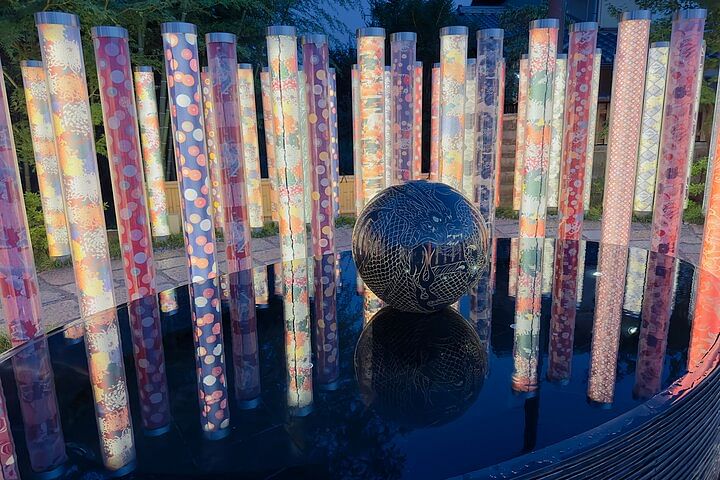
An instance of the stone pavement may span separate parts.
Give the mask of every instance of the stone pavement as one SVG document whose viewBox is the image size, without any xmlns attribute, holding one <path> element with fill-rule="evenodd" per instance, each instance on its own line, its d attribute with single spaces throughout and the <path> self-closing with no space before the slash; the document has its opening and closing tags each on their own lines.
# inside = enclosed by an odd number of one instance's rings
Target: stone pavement
<svg viewBox="0 0 720 480">
<path fill-rule="evenodd" d="M 67 267 L 43 272 L 38 275 L 44 318 L 50 320 L 47 325 L 58 325 L 77 318 L 78 310 L 73 272 L 71 267 Z M 157 282 L 159 290 L 165 290 L 188 282 L 188 273 L 183 249 L 156 252 Z M 280 262 L 279 242 L 277 237 L 252 239 L 253 261 L 255 267 Z M 680 247 L 680 258 L 697 264 L 702 238 L 702 225 L 683 225 Z M 634 223 L 632 227 L 631 246 L 648 248 L 650 243 L 650 223 Z M 122 260 L 114 260 L 113 267 L 116 300 L 119 304 L 126 302 L 127 298 L 122 269 Z M 516 236 L 518 232 L 518 220 L 497 219 L 496 224 L 497 237 L 509 237 Z M 350 249 L 352 229 L 348 228 L 338 228 L 336 236 L 336 243 L 338 251 Z M 600 237 L 600 222 L 584 221 L 583 239 L 597 242 Z M 552 217 L 548 219 L 547 234 L 550 238 L 556 235 L 557 219 Z M 224 248 L 219 244 L 219 255 L 222 271 L 225 263 Z M 0 322 L 4 323 L 4 319 L 0 316 Z"/>
</svg>

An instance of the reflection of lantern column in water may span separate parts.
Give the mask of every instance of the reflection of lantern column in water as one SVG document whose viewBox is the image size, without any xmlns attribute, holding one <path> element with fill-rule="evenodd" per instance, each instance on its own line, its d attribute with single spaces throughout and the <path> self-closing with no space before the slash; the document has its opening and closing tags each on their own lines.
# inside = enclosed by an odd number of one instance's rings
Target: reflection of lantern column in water
<svg viewBox="0 0 720 480">
<path fill-rule="evenodd" d="M 556 61 L 556 72 L 553 87 L 553 112 L 551 124 L 552 131 L 551 138 L 550 156 L 548 178 L 548 208 L 558 208 L 558 201 L 560 181 L 560 174 L 562 159 L 564 110 L 565 102 L 565 92 L 566 88 L 568 56 L 564 54 L 558 54 Z"/>
<path fill-rule="evenodd" d="M 601 235 L 601 243 L 628 246 L 636 170 L 636 161 L 628 161 L 628 155 L 635 155 L 638 149 L 640 133 L 641 111 L 640 105 L 644 84 L 647 48 L 650 23 L 650 11 L 645 11 L 625 12 L 618 28 L 618 41 L 613 73 L 613 102 L 609 122 L 607 159 L 603 200 L 603 213 Z"/>
<path fill-rule="evenodd" d="M 173 315 L 177 312 L 179 308 L 177 300 L 177 295 L 175 289 L 161 292 L 158 294 L 160 306 L 160 311 L 164 314 L 169 315 Z"/>
<path fill-rule="evenodd" d="M 720 242 L 720 170 L 717 166 L 720 159 L 720 149 L 718 145 L 718 136 L 720 136 L 720 108 L 717 103 L 715 111 L 716 115 L 713 125 L 712 135 L 715 141 L 711 145 L 709 164 L 715 167 L 708 177 L 709 181 L 705 189 L 708 193 L 706 204 L 707 208 L 699 266 L 695 303 L 690 345 L 688 356 L 688 369 L 695 367 L 710 350 L 717 340 L 717 336 L 720 331 L 720 306 L 717 300 L 720 287 L 717 279 L 720 274 L 720 252 L 716 249 Z M 716 99 L 720 99 L 720 83 L 718 83 Z"/>
<path fill-rule="evenodd" d="M 230 306 L 234 372 L 235 382 L 235 396 L 240 408 L 254 408 L 258 403 L 261 391 L 260 382 L 259 357 L 259 351 L 257 335 L 257 323 L 252 270 L 242 270 L 230 276 Z"/>
<path fill-rule="evenodd" d="M 643 296 L 645 285 L 645 279 L 647 264 L 648 252 L 643 249 L 632 247 L 628 249 L 627 270 L 625 285 L 625 290 L 623 304 L 623 310 L 629 314 L 635 316 L 639 316 L 641 312 Z"/>
<path fill-rule="evenodd" d="M 439 180 L 444 183 L 462 192 L 463 180 L 464 142 L 465 97 L 466 77 L 467 38 L 468 32 L 467 27 L 445 27 L 440 30 L 439 112 L 440 133 L 439 142 Z"/>
<path fill-rule="evenodd" d="M 333 252 L 319 257 L 315 257 L 315 281 L 314 286 L 315 292 L 314 309 L 315 367 L 315 380 L 317 384 L 327 389 L 334 389 L 339 376 L 339 346 L 337 316 L 335 271 L 336 257 Z"/>
<path fill-rule="evenodd" d="M 269 300 L 269 289 L 267 271 L 267 267 L 264 266 L 253 268 L 253 284 L 255 301 L 258 308 L 267 308 Z"/>
<path fill-rule="evenodd" d="M 224 231 L 224 226 L 223 190 L 222 179 L 222 170 L 218 155 L 217 133 L 215 109 L 213 104 L 212 87 L 212 80 L 208 71 L 207 67 L 203 67 L 201 72 L 202 92 L 202 99 L 205 134 L 208 156 L 209 172 L 211 184 L 214 225 L 216 231 Z"/>
<path fill-rule="evenodd" d="M 637 162 L 637 175 L 634 196 L 634 212 L 652 212 L 653 208 L 656 175 L 659 151 L 668 62 L 669 42 L 657 42 L 651 44 L 648 54 L 647 67 L 644 89 L 644 95 L 640 139 Z"/>
<path fill-rule="evenodd" d="M 26 442 L 32 470 L 43 478 L 51 478 L 59 475 L 63 464 L 67 459 L 63 434 L 59 415 L 52 369 L 47 340 L 40 339 L 26 345 L 11 358 L 18 392 L 18 398 L 22 415 Z"/>
<path fill-rule="evenodd" d="M 681 224 L 687 177 L 689 147 L 693 139 L 693 111 L 696 91 L 699 86 L 697 76 L 702 75 L 702 41 L 706 12 L 703 8 L 694 10 L 682 10 L 674 14 L 670 44 L 666 91 L 654 207 L 651 242 L 651 250 L 666 255 L 676 255 Z"/>
<path fill-rule="evenodd" d="M 359 85 L 358 92 L 358 110 L 360 119 L 359 138 L 360 149 L 358 162 L 361 166 L 363 187 L 364 192 L 362 206 L 366 205 L 371 199 L 385 187 L 384 166 L 385 168 L 384 101 L 385 29 L 369 27 L 357 30 L 357 58 Z"/>
<path fill-rule="evenodd" d="M 340 180 L 339 169 L 339 146 L 338 142 L 337 107 L 337 97 L 336 74 L 334 67 L 328 69 L 330 77 L 328 96 L 329 96 L 330 114 L 329 120 L 331 140 L 332 187 L 333 189 L 333 198 L 334 218 L 338 217 L 340 212 L 339 203 L 339 184 Z"/>
<path fill-rule="evenodd" d="M 161 435 L 169 430 L 171 421 L 168 388 L 165 370 L 165 364 L 158 301 L 154 294 L 130 302 L 127 306 L 133 344 L 133 350 L 141 411 L 142 426 L 145 433 L 150 436 Z"/>
<path fill-rule="evenodd" d="M 302 67 L 299 67 L 298 74 L 298 106 L 299 124 L 302 167 L 304 182 L 304 197 L 303 201 L 306 223 L 310 223 L 312 212 L 312 180 L 311 176 L 312 168 L 312 163 L 310 154 L 309 135 L 308 112 L 308 99 L 306 87 L 306 74 Z"/>
<path fill-rule="evenodd" d="M 423 63 L 416 60 L 414 70 L 413 101 L 414 114 L 413 115 L 413 153 L 412 170 L 411 174 L 413 179 L 418 179 L 422 178 L 422 119 L 423 75 Z"/>
<path fill-rule="evenodd" d="M 514 168 L 513 193 L 512 204 L 513 210 L 518 211 L 520 210 L 524 165 L 525 137 L 525 128 L 527 107 L 528 85 L 528 54 L 523 54 L 519 61 L 519 80 L 517 96 L 516 133 L 515 161 Z"/>
<path fill-rule="evenodd" d="M 510 243 L 509 275 L 508 280 L 508 296 L 515 297 L 517 294 L 518 267 L 519 261 L 519 238 L 511 238 Z"/>
<path fill-rule="evenodd" d="M 412 32 L 398 32 L 391 35 L 390 43 L 391 55 L 392 98 L 390 105 L 392 131 L 393 159 L 391 178 L 393 184 L 402 183 L 416 177 L 413 170 L 415 151 L 414 111 L 415 107 L 415 80 L 416 34 Z"/>
<path fill-rule="evenodd" d="M 311 167 L 305 171 L 310 180 L 312 199 L 311 221 L 312 227 L 312 252 L 315 257 L 334 252 L 335 248 L 335 238 L 332 146 L 330 121 L 329 86 L 329 54 L 327 40 L 324 35 L 310 35 L 302 38 L 303 61 L 308 83 L 306 90 L 310 93 L 308 97 L 309 143 L 310 149 Z"/>
<path fill-rule="evenodd" d="M 278 222 L 278 210 L 279 200 L 277 186 L 277 177 L 275 167 L 275 137 L 272 112 L 270 85 L 270 76 L 269 71 L 265 66 L 260 73 L 261 85 L 261 97 L 262 101 L 267 164 L 269 181 L 271 186 L 270 198 L 271 208 L 271 218 L 273 222 Z"/>
<path fill-rule="evenodd" d="M 93 27 L 92 31 L 108 155 L 119 237 L 122 253 L 126 289 L 130 301 L 149 295 L 155 296 L 155 270 L 143 172 L 137 114 L 135 104 L 127 29 L 118 27 Z"/>
<path fill-rule="evenodd" d="M 157 240 L 163 240 L 170 235 L 168 220 L 167 201 L 165 186 L 165 175 L 162 158 L 159 122 L 156 97 L 154 75 L 152 67 L 146 66 L 135 67 L 134 77 L 137 112 L 140 128 L 140 137 L 146 183 L 148 194 L 148 205 L 153 237 Z"/>
<path fill-rule="evenodd" d="M 17 466 L 18 464 L 15 453 L 15 446 L 10 426 L 10 422 L 7 408 L 7 404 L 2 387 L 0 384 L 0 474 L 4 480 L 20 480 L 20 475 Z"/>
<path fill-rule="evenodd" d="M 383 303 L 369 288 L 365 288 L 361 280 L 358 275 L 358 285 L 362 290 L 357 291 L 363 295 L 363 311 L 364 325 L 367 325 L 376 313 L 383 307 Z"/>
<path fill-rule="evenodd" d="M 224 33 L 208 33 L 206 37 L 207 52 L 213 104 L 215 116 L 218 161 L 220 166 L 224 217 L 224 238 L 228 268 L 227 273 L 231 274 L 241 270 L 252 268 L 250 237 L 250 227 L 247 209 L 247 192 L 245 182 L 245 172 L 242 154 L 243 143 L 240 106 L 237 81 L 236 37 L 232 34 Z"/>
<path fill-rule="evenodd" d="M 506 65 L 505 60 L 501 58 L 499 67 L 500 71 L 499 75 L 498 94 L 498 112 L 497 127 L 495 160 L 494 173 L 494 191 L 495 207 L 500 206 L 500 186 L 503 136 L 504 126 L 504 113 L 505 91 Z"/>
<path fill-rule="evenodd" d="M 364 188 L 362 180 L 362 174 L 363 174 L 361 162 L 360 127 L 360 120 L 359 105 L 360 101 L 359 82 L 359 72 L 356 65 L 352 65 L 351 74 L 352 105 L 353 151 L 353 161 L 355 201 L 355 207 L 356 217 L 359 217 L 364 205 L 363 201 L 364 197 Z"/>
<path fill-rule="evenodd" d="M 471 198 L 478 207 L 490 230 L 491 236 L 494 236 L 495 197 L 497 153 L 496 143 L 500 141 L 498 123 L 502 122 L 499 100 L 501 95 L 500 89 L 500 78 L 503 48 L 503 29 L 486 29 L 477 31 L 476 112 L 474 142 L 476 142 L 476 150 L 472 159 L 473 167 L 473 191 Z"/>
<path fill-rule="evenodd" d="M 27 109 L 40 197 L 48 244 L 48 252 L 49 256 L 62 259 L 70 257 L 70 245 L 62 194 L 62 186 L 51 116 L 45 72 L 41 61 L 21 61 L 21 68 Z"/>
<path fill-rule="evenodd" d="M 555 240 L 550 238 L 545 238 L 543 249 L 542 281 L 542 295 L 552 296 L 552 292 L 554 272 L 555 250 Z"/>
<path fill-rule="evenodd" d="M 227 394 L 225 385 L 223 344 L 215 251 L 215 238 L 211 214 L 207 208 L 211 200 L 207 187 L 210 183 L 200 101 L 200 78 L 197 65 L 198 59 L 196 28 L 193 24 L 174 22 L 161 24 L 165 52 L 166 70 L 175 150 L 184 163 L 178 165 L 178 178 L 183 199 L 181 203 L 186 247 L 189 253 L 190 298 L 192 303 L 193 328 L 201 415 L 201 426 L 205 434 L 213 439 L 228 434 L 229 419 L 227 409 Z"/>
<path fill-rule="evenodd" d="M 250 227 L 254 229 L 262 228 L 264 224 L 259 151 L 256 111 L 254 75 L 252 64 L 240 63 L 237 68 L 237 75 L 238 97 L 241 111 L 242 149 L 242 155 L 245 177 L 248 203 L 247 207 Z"/>
<path fill-rule="evenodd" d="M 386 65 L 384 73 L 384 138 L 385 146 L 384 144 L 385 166 L 384 170 L 385 180 L 385 186 L 389 186 L 393 184 L 393 172 L 394 168 L 393 159 L 393 125 L 391 116 L 392 112 L 391 106 L 392 104 L 392 75 L 389 67 Z"/>
<path fill-rule="evenodd" d="M 268 28 L 266 37 L 271 87 L 271 100 L 274 130 L 275 170 L 279 200 L 278 206 L 280 243 L 282 260 L 287 261 L 307 257 L 304 201 L 305 195 L 301 137 L 299 117 L 299 102 L 297 52 L 297 41 L 294 27 L 275 26 Z"/>
<path fill-rule="evenodd" d="M 465 111 L 464 126 L 463 176 L 462 190 L 466 197 L 472 200 L 474 192 L 473 184 L 475 175 L 475 150 L 476 140 L 475 136 L 477 83 L 476 78 L 476 59 L 470 57 L 466 63 L 465 100 L 464 113 Z"/>
<path fill-rule="evenodd" d="M 635 385 L 633 391 L 634 395 L 644 399 L 649 398 L 660 391 L 669 324 L 673 306 L 673 297 L 672 293 L 676 267 L 675 258 L 656 253 L 650 251 L 648 261 L 647 280 L 642 309 L 642 319 L 639 337 Z"/>
<path fill-rule="evenodd" d="M 438 182 L 439 178 L 440 124 L 440 63 L 434 63 L 431 72 L 431 125 L 430 130 L 431 134 L 430 139 L 430 161 L 429 180 Z"/>
<path fill-rule="evenodd" d="M 591 195 L 592 179 L 594 155 L 595 139 L 597 120 L 597 107 L 599 92 L 599 86 L 601 59 L 602 53 L 601 49 L 596 49 L 593 67 L 593 71 L 591 91 L 589 103 L 589 115 L 586 157 L 584 194 L 583 205 L 585 211 L 589 210 Z"/>
<path fill-rule="evenodd" d="M 297 259 L 282 264 L 282 275 L 284 287 L 285 348 L 287 372 L 287 403 L 292 415 L 299 416 L 307 415 L 312 410 L 313 390 L 311 340 L 307 275 L 307 259 Z"/>
</svg>

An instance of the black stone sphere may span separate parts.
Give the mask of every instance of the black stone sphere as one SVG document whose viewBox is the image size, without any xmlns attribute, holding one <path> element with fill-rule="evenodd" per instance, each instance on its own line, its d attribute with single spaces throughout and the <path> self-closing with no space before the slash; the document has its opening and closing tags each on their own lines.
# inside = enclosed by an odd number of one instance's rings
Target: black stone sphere
<svg viewBox="0 0 720 480">
<path fill-rule="evenodd" d="M 366 205 L 355 224 L 352 241 L 352 252 L 359 273 L 366 286 L 388 305 L 400 310 L 425 313 L 439 310 L 454 303 L 474 285 L 488 265 L 489 234 L 481 213 L 460 192 L 444 184 L 424 181 L 412 181 L 385 189 Z"/>
<path fill-rule="evenodd" d="M 487 353 L 473 327 L 456 311 L 450 307 L 430 314 L 421 314 L 399 311 L 388 306 L 377 313 L 362 332 L 357 344 L 355 354 L 355 372 L 363 402 L 377 411 L 381 415 L 408 427 L 420 427 L 443 424 L 462 414 L 475 399 L 482 386 L 487 370 Z"/>
</svg>

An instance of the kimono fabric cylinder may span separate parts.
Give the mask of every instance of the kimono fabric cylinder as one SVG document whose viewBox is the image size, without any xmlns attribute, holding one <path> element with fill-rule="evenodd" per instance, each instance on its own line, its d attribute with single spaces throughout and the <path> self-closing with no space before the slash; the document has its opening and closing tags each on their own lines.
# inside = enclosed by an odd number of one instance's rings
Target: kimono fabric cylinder
<svg viewBox="0 0 720 480">
<path fill-rule="evenodd" d="M 337 218 L 340 212 L 339 203 L 339 184 L 340 180 L 338 130 L 337 117 L 338 113 L 337 108 L 337 98 L 336 75 L 335 69 L 329 68 L 330 81 L 329 86 L 330 115 L 331 143 L 332 182 L 333 192 L 333 199 L 334 217 Z"/>
<path fill-rule="evenodd" d="M 595 22 L 574 23 L 569 30 L 569 48 L 567 64 L 567 78 L 564 115 L 563 138 L 563 154 L 560 167 L 559 209 L 560 219 L 558 227 L 558 238 L 564 240 L 581 240 L 584 215 L 584 193 L 587 156 L 588 128 L 590 109 L 590 100 L 594 69 L 595 50 L 598 28 Z"/>
<path fill-rule="evenodd" d="M 412 181 L 404 184 L 390 187 L 377 196 L 362 212 L 353 231 L 352 252 L 359 273 L 368 288 L 387 304 L 403 311 L 430 312 L 439 310 L 455 302 L 475 284 L 488 265 L 489 234 L 484 220 L 476 208 L 459 192 L 444 184 L 424 181 Z"/>
<path fill-rule="evenodd" d="M 281 259 L 285 261 L 302 258 L 307 256 L 304 179 L 300 125 L 299 116 L 300 112 L 299 105 L 300 100 L 298 83 L 297 45 L 295 28 L 287 26 L 274 26 L 268 28 L 266 37 L 268 56 L 271 100 L 274 132 L 275 171 L 279 202 L 278 207 Z"/>
<path fill-rule="evenodd" d="M 364 204 L 364 186 L 362 180 L 363 171 L 360 162 L 361 157 L 360 152 L 360 137 L 359 88 L 359 75 L 357 65 L 353 65 L 351 71 L 352 112 L 353 155 L 353 163 L 355 203 L 355 209 L 356 217 L 359 216 Z"/>
<path fill-rule="evenodd" d="M 651 250 L 666 255 L 674 256 L 677 252 L 686 187 L 687 171 L 689 167 L 689 145 L 693 140 L 694 104 L 699 84 L 696 77 L 703 74 L 701 69 L 703 45 L 702 39 L 705 23 L 706 11 L 702 9 L 680 10 L 674 14 L 670 44 L 666 91 L 658 166 L 651 239 Z"/>
<path fill-rule="evenodd" d="M 357 30 L 357 59 L 359 84 L 358 109 L 360 119 L 359 138 L 359 162 L 362 172 L 363 192 L 364 190 L 362 206 L 366 204 L 385 187 L 385 128 L 384 99 L 385 29 L 370 27 Z"/>
<path fill-rule="evenodd" d="M 477 206 L 481 214 L 486 221 L 491 234 L 495 213 L 495 181 L 497 158 L 496 142 L 500 141 L 498 134 L 498 124 L 502 122 L 502 117 L 500 113 L 500 79 L 502 60 L 504 31 L 500 29 L 486 29 L 477 31 L 477 44 L 476 79 L 477 91 L 476 95 L 475 128 L 476 148 L 475 157 L 471 160 L 474 164 L 473 193 L 472 199 Z"/>
<path fill-rule="evenodd" d="M 224 228 L 224 214 L 223 197 L 222 174 L 219 158 L 217 138 L 217 131 L 212 90 L 212 82 L 207 67 L 202 67 L 200 77 L 202 85 L 202 103 L 205 133 L 209 165 L 209 174 L 211 185 L 214 226 L 215 231 L 222 231 Z"/>
<path fill-rule="evenodd" d="M 298 73 L 298 107 L 300 134 L 300 138 L 303 179 L 303 189 L 304 195 L 303 202 L 306 224 L 309 224 L 312 216 L 312 183 L 310 149 L 309 140 L 308 109 L 308 96 L 306 88 L 306 72 L 299 66 Z"/>
<path fill-rule="evenodd" d="M 315 279 L 314 286 L 315 292 L 313 329 L 314 333 L 315 374 L 314 378 L 319 387 L 325 390 L 333 390 L 337 388 L 340 374 L 339 349 L 339 340 L 337 332 L 336 287 L 336 275 L 335 270 L 336 256 L 333 252 L 319 257 L 315 257 Z"/>
<path fill-rule="evenodd" d="M 140 126 L 140 135 L 146 184 L 148 192 L 148 206 L 153 238 L 162 241 L 171 235 L 168 221 L 167 198 L 165 187 L 165 174 L 162 161 L 160 134 L 155 87 L 154 74 L 151 66 L 135 67 L 134 76 L 138 118 Z"/>
<path fill-rule="evenodd" d="M 628 155 L 635 156 L 638 149 L 640 136 L 642 91 L 645 83 L 645 72 L 651 13 L 645 10 L 631 12 L 626 12 L 618 27 L 618 40 L 613 72 L 612 105 L 609 121 L 607 158 L 605 174 L 605 191 L 603 197 L 603 212 L 601 234 L 601 243 L 628 246 L 629 237 L 636 172 L 636 159 L 630 160 Z"/>
<path fill-rule="evenodd" d="M 516 142 L 514 172 L 513 194 L 512 201 L 513 210 L 520 211 L 524 159 L 525 145 L 525 120 L 527 109 L 528 83 L 528 55 L 524 53 L 519 61 L 519 78 L 517 98 L 516 133 Z"/>
<path fill-rule="evenodd" d="M 303 60 L 307 82 L 308 102 L 309 145 L 312 168 L 304 173 L 311 176 L 312 184 L 312 213 L 311 217 L 312 229 L 312 253 L 316 257 L 334 253 L 335 249 L 334 194 L 333 190 L 332 129 L 329 123 L 331 119 L 329 91 L 329 53 L 327 40 L 324 35 L 309 35 L 302 37 Z"/>
<path fill-rule="evenodd" d="M 283 303 L 285 327 L 285 350 L 287 374 L 287 403 L 288 411 L 291 416 L 306 416 L 312 411 L 313 403 L 313 370 L 311 340 L 311 328 L 310 319 L 307 265 L 307 259 L 298 259 L 281 264 L 283 287 Z"/>
<path fill-rule="evenodd" d="M 66 259 L 70 257 L 70 244 L 62 193 L 61 176 L 59 168 L 51 116 L 45 72 L 41 61 L 21 61 L 21 68 L 32 143 L 39 190 L 48 244 L 48 255 L 58 259 Z"/>
<path fill-rule="evenodd" d="M 442 28 L 440 32 L 439 119 L 440 126 L 439 149 L 439 177 L 440 181 L 458 190 L 463 191 L 463 176 L 465 124 L 465 105 L 467 42 L 468 31 L 467 27 L 454 26 Z"/>
<path fill-rule="evenodd" d="M 499 84 L 498 88 L 499 92 L 498 107 L 497 135 L 495 145 L 496 145 L 494 179 L 495 207 L 500 207 L 500 183 L 501 169 L 502 151 L 504 124 L 504 112 L 505 90 L 506 62 L 501 58 L 499 67 L 500 71 L 499 76 Z"/>
<path fill-rule="evenodd" d="M 475 135 L 477 82 L 476 81 L 476 58 L 468 58 L 466 65 L 465 104 L 464 109 L 465 113 L 464 128 L 463 178 L 462 184 L 463 188 L 462 191 L 469 199 L 473 199 L 474 193 L 475 161 L 476 139 Z"/>
<path fill-rule="evenodd" d="M 240 409 L 248 409 L 255 408 L 259 403 L 261 391 L 260 378 L 259 350 L 258 345 L 256 303 L 252 269 L 246 269 L 229 276 L 230 292 L 230 308 L 233 356 L 233 367 L 235 375 L 235 391 L 236 403 Z"/>
<path fill-rule="evenodd" d="M 562 159 L 563 130 L 565 99 L 566 82 L 567 76 L 567 55 L 562 54 L 558 54 L 556 61 L 556 72 L 553 87 L 553 108 L 550 159 L 548 177 L 548 199 L 547 208 L 558 208 L 558 201 L 560 181 L 560 174 Z"/>
<path fill-rule="evenodd" d="M 392 171 L 394 167 L 393 158 L 393 139 L 391 111 L 392 99 L 392 79 L 390 67 L 386 66 L 384 70 L 384 128 L 385 150 L 385 163 L 384 174 L 386 187 L 394 184 Z"/>
<path fill-rule="evenodd" d="M 242 142 L 242 155 L 245 173 L 246 193 L 248 201 L 247 206 L 250 228 L 259 229 L 264 226 L 260 162 L 256 112 L 255 91 L 252 65 L 247 63 L 239 63 L 237 73 L 237 81 L 239 101 L 241 112 Z"/>
<path fill-rule="evenodd" d="M 205 436 L 211 439 L 221 438 L 229 434 L 229 417 L 225 379 L 224 350 L 215 247 L 215 237 L 208 162 L 203 121 L 200 69 L 198 63 L 197 36 L 195 25 L 178 22 L 161 24 L 174 144 L 177 157 L 178 177 L 182 199 L 181 204 L 190 280 L 189 292 L 192 304 L 193 336 L 197 356 L 196 361 L 201 427 Z"/>
<path fill-rule="evenodd" d="M 588 212 L 590 205 L 593 167 L 595 140 L 595 136 L 597 120 L 597 107 L 599 92 L 599 85 L 602 50 L 596 48 L 593 68 L 592 87 L 590 96 L 587 151 L 587 159 L 585 173 L 584 202 L 584 209 Z"/>
<path fill-rule="evenodd" d="M 390 39 L 391 57 L 390 61 L 391 69 L 392 89 L 390 107 L 391 112 L 393 163 L 391 176 L 394 184 L 405 182 L 412 178 L 412 167 L 414 154 L 415 132 L 414 133 L 415 80 L 416 34 L 412 32 L 398 32 L 391 35 Z"/>
<path fill-rule="evenodd" d="M 430 161 L 429 180 L 434 181 L 439 181 L 439 162 L 440 118 L 440 63 L 435 63 L 432 68 L 431 73 L 431 112 Z"/>
<path fill-rule="evenodd" d="M 271 218 L 273 222 L 278 222 L 278 210 L 279 200 L 277 186 L 277 177 L 275 169 L 275 149 L 274 128 L 270 95 L 270 75 L 267 67 L 264 67 L 260 73 L 261 87 L 261 94 L 266 153 L 268 175 L 271 188 L 270 198 L 271 208 Z"/>
<path fill-rule="evenodd" d="M 247 209 L 244 163 L 242 156 L 243 141 L 237 79 L 236 36 L 228 33 L 207 33 L 206 42 L 216 127 L 219 162 L 221 167 L 225 229 L 224 236 L 229 273 L 252 268 L 250 237 L 250 227 Z"/>
<path fill-rule="evenodd" d="M 414 71 L 413 100 L 414 111 L 413 120 L 413 134 L 414 132 L 413 149 L 412 179 L 420 179 L 422 175 L 422 108 L 423 86 L 423 65 L 421 61 L 416 61 Z"/>
<path fill-rule="evenodd" d="M 127 29 L 119 27 L 94 27 L 92 31 L 108 155 L 119 237 L 121 247 L 126 286 L 129 301 L 155 294 L 155 270 L 142 161 L 132 76 Z"/>
</svg>

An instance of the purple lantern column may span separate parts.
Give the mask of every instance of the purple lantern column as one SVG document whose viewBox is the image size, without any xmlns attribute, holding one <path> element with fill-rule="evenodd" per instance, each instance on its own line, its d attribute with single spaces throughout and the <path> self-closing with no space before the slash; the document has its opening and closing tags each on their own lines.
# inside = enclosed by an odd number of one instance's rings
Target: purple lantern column
<svg viewBox="0 0 720 480">
<path fill-rule="evenodd" d="M 236 40 L 235 35 L 227 33 L 208 33 L 206 37 L 209 73 L 212 84 L 212 92 L 215 115 L 219 160 L 222 174 L 222 179 L 226 253 L 229 274 L 252 267 L 250 244 L 250 228 L 247 210 L 245 179 L 242 155 L 242 131 L 240 105 L 238 98 Z"/>
<path fill-rule="evenodd" d="M 328 122 L 331 118 L 329 96 L 329 57 L 327 40 L 324 35 L 310 35 L 302 37 L 303 63 L 307 81 L 309 133 L 309 142 L 312 166 L 310 174 L 312 178 L 312 253 L 316 257 L 334 253 L 335 248 L 334 202 L 333 193 L 333 173 L 331 127 Z"/>
<path fill-rule="evenodd" d="M 335 69 L 329 67 L 330 79 L 329 89 L 330 111 L 331 149 L 332 171 L 333 205 L 335 218 L 339 217 L 339 184 L 340 180 L 339 169 L 339 147 L 338 143 L 337 106 L 337 98 L 336 75 Z"/>
<path fill-rule="evenodd" d="M 224 346 L 223 341 L 213 223 L 209 171 L 201 104 L 202 100 L 196 29 L 195 25 L 178 22 L 169 22 L 161 25 L 165 56 L 165 60 L 172 125 L 182 202 L 181 207 L 183 217 L 185 244 L 188 255 L 188 260 L 194 336 L 201 417 L 201 426 L 205 435 L 211 439 L 222 438 L 229 433 L 229 414 L 225 377 Z M 235 76 L 235 65 L 231 73 Z"/>
<path fill-rule="evenodd" d="M 390 61 L 391 67 L 392 95 L 391 109 L 392 133 L 392 155 L 393 167 L 391 172 L 393 184 L 402 183 L 408 181 L 412 178 L 412 170 L 414 151 L 414 93 L 416 42 L 416 34 L 412 32 L 398 32 L 391 35 L 390 39 L 391 57 Z"/>
</svg>

